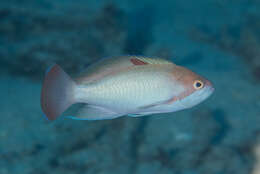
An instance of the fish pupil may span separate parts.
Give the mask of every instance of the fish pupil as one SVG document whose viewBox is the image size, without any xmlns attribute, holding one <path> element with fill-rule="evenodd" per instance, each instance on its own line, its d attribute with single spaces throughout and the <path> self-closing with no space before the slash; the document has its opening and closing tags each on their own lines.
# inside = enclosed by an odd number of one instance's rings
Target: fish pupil
<svg viewBox="0 0 260 174">
<path fill-rule="evenodd" d="M 197 88 L 199 88 L 203 85 L 199 82 L 197 82 L 196 85 Z"/>
</svg>

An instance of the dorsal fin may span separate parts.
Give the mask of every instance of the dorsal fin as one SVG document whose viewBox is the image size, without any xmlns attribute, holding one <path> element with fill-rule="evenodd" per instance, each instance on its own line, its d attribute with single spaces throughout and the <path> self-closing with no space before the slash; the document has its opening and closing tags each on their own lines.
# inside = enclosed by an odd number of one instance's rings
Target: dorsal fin
<svg viewBox="0 0 260 174">
<path fill-rule="evenodd" d="M 173 64 L 173 63 L 167 60 L 159 58 L 152 58 L 144 57 L 132 56 L 134 57 L 130 57 L 132 58 L 130 59 L 133 64 L 136 65 L 141 65 L 156 64 Z"/>
<path fill-rule="evenodd" d="M 114 58 L 109 58 L 103 59 L 94 64 L 87 68 L 87 70 L 82 73 L 79 78 L 75 79 L 77 83 L 86 84 L 90 82 L 92 82 L 99 79 L 112 73 L 118 72 L 134 66 L 146 65 L 159 64 L 174 64 L 171 62 L 163 59 L 155 58 L 150 58 L 135 56 L 124 56 L 120 57 Z"/>
</svg>

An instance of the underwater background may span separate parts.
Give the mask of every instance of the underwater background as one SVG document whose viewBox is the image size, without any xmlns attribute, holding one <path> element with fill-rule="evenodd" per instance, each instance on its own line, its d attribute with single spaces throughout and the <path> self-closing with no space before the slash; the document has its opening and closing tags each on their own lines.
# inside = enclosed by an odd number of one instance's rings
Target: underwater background
<svg viewBox="0 0 260 174">
<path fill-rule="evenodd" d="M 260 174 L 260 35 L 260 0 L 166 0 L 162 1 L 150 0 L 110 0 L 106 1 L 96 0 L 0 0 L 0 168 L 0 174 L 147 174 Z M 75 75 L 90 64 L 104 57 L 116 56 L 119 55 L 140 55 L 166 58 L 179 65 L 187 67 L 212 81 L 216 90 L 210 98 L 201 104 L 191 109 L 179 112 L 135 118 L 123 117 L 114 120 L 92 121 L 79 121 L 63 118 L 50 123 L 43 118 L 40 106 L 40 93 L 45 71 L 52 62 L 56 62 L 70 74 Z"/>
</svg>

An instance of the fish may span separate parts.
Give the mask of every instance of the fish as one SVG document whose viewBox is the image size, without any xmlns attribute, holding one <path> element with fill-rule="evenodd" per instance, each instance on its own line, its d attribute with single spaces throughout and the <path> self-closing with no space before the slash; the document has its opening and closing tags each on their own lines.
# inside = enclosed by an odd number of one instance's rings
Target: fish
<svg viewBox="0 0 260 174">
<path fill-rule="evenodd" d="M 81 73 L 75 78 L 71 78 L 59 65 L 55 64 L 47 71 L 42 85 L 41 96 L 41 107 L 44 114 L 48 120 L 55 120 L 73 105 L 81 104 L 73 113 L 73 115 L 63 115 L 66 117 L 78 120 L 101 120 L 117 118 L 123 116 L 138 117 L 155 114 L 174 112 L 190 108 L 200 103 L 208 98 L 215 90 L 211 82 L 197 74 L 186 68 L 175 64 L 173 62 L 160 58 L 154 58 L 138 56 L 119 56 L 119 57 L 103 59 L 87 67 L 85 71 Z"/>
</svg>

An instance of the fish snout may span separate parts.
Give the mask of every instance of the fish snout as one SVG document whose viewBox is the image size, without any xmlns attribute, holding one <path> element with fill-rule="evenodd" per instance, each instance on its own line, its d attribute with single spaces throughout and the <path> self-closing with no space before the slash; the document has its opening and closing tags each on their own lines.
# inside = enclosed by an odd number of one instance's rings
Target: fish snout
<svg viewBox="0 0 260 174">
<path fill-rule="evenodd" d="M 212 83 L 208 80 L 206 80 L 205 85 L 206 88 L 210 91 L 211 91 L 212 94 L 215 90 L 215 89 Z"/>
</svg>

